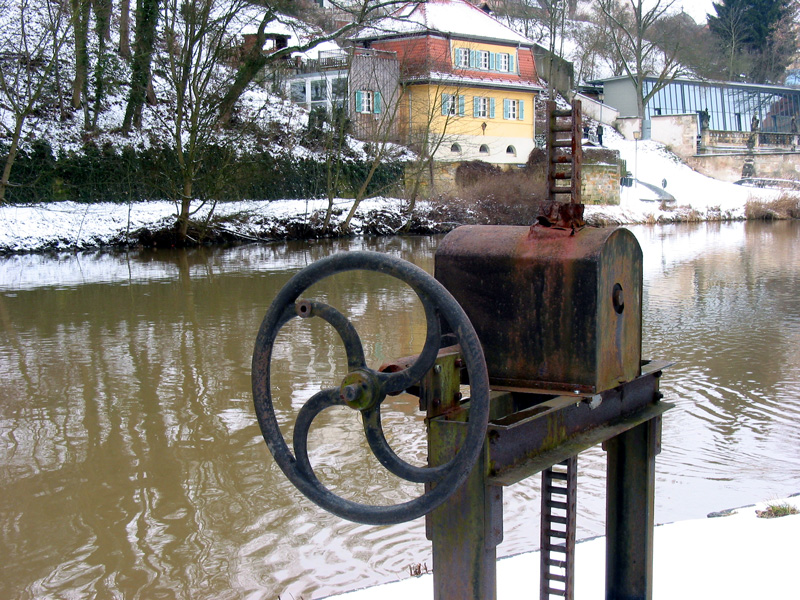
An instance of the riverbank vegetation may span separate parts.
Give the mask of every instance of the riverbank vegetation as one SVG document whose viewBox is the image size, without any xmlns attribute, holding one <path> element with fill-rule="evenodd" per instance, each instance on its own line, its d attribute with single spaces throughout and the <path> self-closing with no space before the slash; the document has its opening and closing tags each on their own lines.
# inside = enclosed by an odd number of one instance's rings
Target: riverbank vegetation
<svg viewBox="0 0 800 600">
<path fill-rule="evenodd" d="M 752 199 L 747 202 L 745 206 L 745 215 L 747 219 L 760 220 L 800 219 L 800 198 L 795 194 L 784 193 L 774 200 L 768 200 Z"/>
</svg>

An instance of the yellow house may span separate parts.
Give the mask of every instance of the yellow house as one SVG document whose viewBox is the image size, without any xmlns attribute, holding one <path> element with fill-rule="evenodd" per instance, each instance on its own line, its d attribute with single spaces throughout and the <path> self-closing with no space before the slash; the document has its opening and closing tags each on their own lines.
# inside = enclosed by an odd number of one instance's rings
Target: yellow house
<svg viewBox="0 0 800 600">
<path fill-rule="evenodd" d="M 408 143 L 442 161 L 460 161 L 480 159 L 493 164 L 523 164 L 534 147 L 534 99 L 544 89 L 536 73 L 533 52 L 533 43 L 465 0 L 429 0 L 410 3 L 358 35 L 354 41 L 363 47 L 396 53 L 400 71 L 400 91 L 396 105 L 395 129 Z M 385 96 L 393 92 L 385 90 L 351 90 L 351 94 L 381 93 Z"/>
</svg>

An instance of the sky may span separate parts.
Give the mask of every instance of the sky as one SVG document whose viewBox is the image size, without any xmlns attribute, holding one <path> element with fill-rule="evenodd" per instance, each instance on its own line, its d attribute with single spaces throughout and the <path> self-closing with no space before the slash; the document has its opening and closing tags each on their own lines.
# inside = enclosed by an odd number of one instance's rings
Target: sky
<svg viewBox="0 0 800 600">
<path fill-rule="evenodd" d="M 674 7 L 677 11 L 682 8 L 684 12 L 688 13 L 697 23 L 706 23 L 706 13 L 715 14 L 712 7 L 713 3 L 713 0 L 676 0 Z"/>
</svg>

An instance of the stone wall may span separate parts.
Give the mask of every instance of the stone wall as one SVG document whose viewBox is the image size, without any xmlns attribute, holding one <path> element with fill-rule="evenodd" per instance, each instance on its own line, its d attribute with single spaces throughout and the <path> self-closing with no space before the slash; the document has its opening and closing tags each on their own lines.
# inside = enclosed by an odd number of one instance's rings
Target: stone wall
<svg viewBox="0 0 800 600">
<path fill-rule="evenodd" d="M 682 115 L 674 115 L 652 116 L 651 121 L 651 139 L 664 144 L 673 152 L 683 158 L 697 154 L 697 134 L 698 126 L 696 114 L 684 114 Z"/>
<path fill-rule="evenodd" d="M 642 119 L 635 117 L 618 117 L 616 120 L 614 125 L 618 132 L 627 140 L 635 140 L 634 132 L 641 132 L 642 128 Z"/>
<path fill-rule="evenodd" d="M 620 181 L 621 173 L 619 164 L 582 164 L 581 195 L 583 204 L 613 204 L 618 205 L 620 201 Z"/>
<path fill-rule="evenodd" d="M 581 195 L 583 204 L 620 204 L 620 185 L 621 169 L 620 164 L 592 163 L 583 163 L 582 170 Z M 431 197 L 440 195 L 457 195 L 458 189 L 455 179 L 456 170 L 461 163 L 449 162 L 435 162 L 423 178 L 419 193 L 423 197 Z M 510 167 L 511 171 L 516 167 Z"/>
<path fill-rule="evenodd" d="M 705 154 L 688 157 L 687 162 L 691 167 L 701 173 L 724 181 L 735 182 L 742 178 L 742 169 L 746 158 L 752 157 L 754 172 L 753 177 L 781 179 L 800 181 L 800 152 L 777 152 L 771 153 L 763 152 L 747 153 L 746 152 L 717 154 Z"/>
</svg>

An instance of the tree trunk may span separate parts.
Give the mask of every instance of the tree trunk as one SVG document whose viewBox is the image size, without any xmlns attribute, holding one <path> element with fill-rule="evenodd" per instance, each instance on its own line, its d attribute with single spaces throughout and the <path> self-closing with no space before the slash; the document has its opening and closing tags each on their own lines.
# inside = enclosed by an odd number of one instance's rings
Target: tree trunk
<svg viewBox="0 0 800 600">
<path fill-rule="evenodd" d="M 98 49 L 94 74 L 94 108 L 91 129 L 96 129 L 99 115 L 102 110 L 102 104 L 105 94 L 105 86 L 106 44 L 110 34 L 111 0 L 94 0 L 95 22 L 95 28 L 98 44 Z"/>
<path fill-rule="evenodd" d="M 27 115 L 21 114 L 16 116 L 15 121 L 15 127 L 10 146 L 0 181 L 0 205 L 5 204 L 5 191 L 8 186 L 11 170 L 17 154 L 23 124 Z"/>
<path fill-rule="evenodd" d="M 120 0 L 119 38 L 120 36 L 118 52 L 125 59 L 131 59 L 130 40 L 130 0 Z"/>
<path fill-rule="evenodd" d="M 190 210 L 193 188 L 193 182 L 191 176 L 185 175 L 184 177 L 180 211 L 178 217 L 177 229 L 179 240 L 182 242 L 186 240 L 188 233 Z"/>
<path fill-rule="evenodd" d="M 155 42 L 159 0 L 137 0 L 136 19 L 136 37 L 134 45 L 134 53 L 132 65 L 131 88 L 122 128 L 125 133 L 129 132 L 132 127 L 141 128 L 142 109 L 147 95 L 147 88 L 150 82 L 150 66 Z"/>
<path fill-rule="evenodd" d="M 89 0 L 71 0 L 72 17 L 73 23 L 75 55 L 75 75 L 72 88 L 72 108 L 77 109 L 82 107 L 88 81 L 88 68 L 89 64 L 88 45 L 88 29 L 90 13 L 90 5 Z"/>
<path fill-rule="evenodd" d="M 233 107 L 250 82 L 267 63 L 267 59 L 262 50 L 265 40 L 265 28 L 269 21 L 265 17 L 259 27 L 255 41 L 242 58 L 234 81 L 220 102 L 220 123 L 227 124 L 230 119 Z"/>
</svg>

